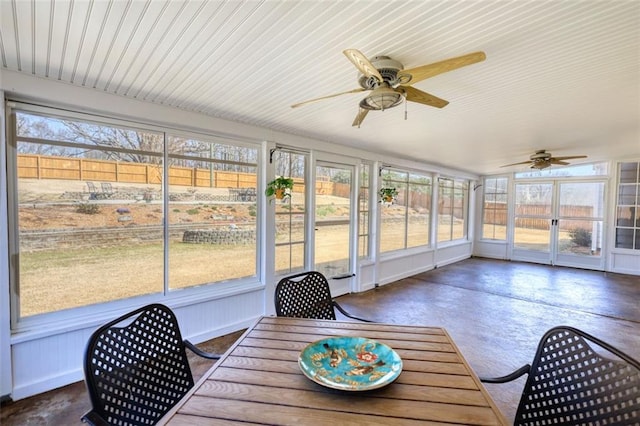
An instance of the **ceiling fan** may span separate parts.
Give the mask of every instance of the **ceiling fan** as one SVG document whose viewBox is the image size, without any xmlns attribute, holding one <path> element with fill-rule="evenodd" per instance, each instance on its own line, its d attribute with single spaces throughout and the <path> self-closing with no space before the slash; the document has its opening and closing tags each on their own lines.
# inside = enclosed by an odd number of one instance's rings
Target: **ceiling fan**
<svg viewBox="0 0 640 426">
<path fill-rule="evenodd" d="M 434 76 L 485 60 L 486 56 L 484 52 L 477 52 L 446 60 L 405 70 L 401 63 L 386 56 L 376 56 L 371 61 L 355 48 L 342 51 L 361 73 L 358 78 L 359 88 L 294 104 L 291 108 L 296 108 L 306 104 L 346 94 L 371 91 L 369 95 L 360 101 L 358 113 L 352 125 L 359 127 L 370 110 L 384 110 L 401 104 L 403 100 L 415 102 L 439 108 L 446 106 L 449 102 L 415 88 L 410 85 Z"/>
<path fill-rule="evenodd" d="M 502 166 L 500 167 L 506 167 L 525 164 L 530 164 L 530 168 L 540 170 L 547 168 L 553 165 L 567 165 L 571 164 L 565 161 L 566 160 L 583 158 L 587 158 L 586 155 L 558 157 L 554 157 L 549 153 L 544 150 L 538 150 L 533 154 L 531 155 L 529 160 Z"/>
</svg>

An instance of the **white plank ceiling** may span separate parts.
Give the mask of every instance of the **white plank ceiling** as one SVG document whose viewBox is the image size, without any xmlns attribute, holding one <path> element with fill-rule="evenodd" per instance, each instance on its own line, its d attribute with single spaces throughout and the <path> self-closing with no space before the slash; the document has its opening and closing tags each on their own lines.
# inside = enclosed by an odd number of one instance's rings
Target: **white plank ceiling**
<svg viewBox="0 0 640 426">
<path fill-rule="evenodd" d="M 443 165 L 480 174 L 512 171 L 499 166 L 527 159 L 536 149 L 546 149 L 558 156 L 589 155 L 575 163 L 640 157 L 640 1 L 555 0 L 551 1 L 458 1 L 252 0 L 248 1 L 78 0 L 0 0 L 0 39 L 1 67 L 9 70 L 280 131 Z M 357 88 L 357 70 L 341 53 L 346 48 L 356 48 L 369 58 L 386 54 L 410 68 L 477 51 L 485 51 L 487 60 L 422 81 L 414 86 L 451 102 L 443 110 L 409 102 L 407 121 L 404 116 L 404 105 L 383 112 L 371 111 L 360 128 L 351 127 L 363 93 L 349 94 L 291 109 L 290 104 Z"/>
</svg>

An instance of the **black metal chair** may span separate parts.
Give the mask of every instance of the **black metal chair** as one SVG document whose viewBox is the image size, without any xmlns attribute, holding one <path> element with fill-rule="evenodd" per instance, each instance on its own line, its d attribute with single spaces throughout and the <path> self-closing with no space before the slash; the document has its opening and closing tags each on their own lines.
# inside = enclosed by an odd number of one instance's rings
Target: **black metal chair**
<svg viewBox="0 0 640 426">
<path fill-rule="evenodd" d="M 97 189 L 94 183 L 92 182 L 86 182 L 89 194 L 89 200 L 96 200 L 100 198 L 100 194 Z"/>
<path fill-rule="evenodd" d="M 277 316 L 288 317 L 333 320 L 337 319 L 335 309 L 342 313 L 346 317 L 365 322 L 372 322 L 372 321 L 352 315 L 339 305 L 331 296 L 329 284 L 325 276 L 319 272 L 315 271 L 309 271 L 282 278 L 276 286 L 274 299 Z"/>
<path fill-rule="evenodd" d="M 533 361 L 506 376 L 494 378 L 480 378 L 484 383 L 503 383 L 511 381 L 525 374 L 528 375 L 514 421 L 514 425 L 640 425 L 640 362 L 599 339 L 575 328 L 562 326 L 550 329 L 541 339 Z"/>
<path fill-rule="evenodd" d="M 105 182 L 101 182 L 102 193 L 105 198 L 110 198 L 114 196 L 115 195 L 115 191 L 114 191 L 111 183 Z"/>
<path fill-rule="evenodd" d="M 205 358 L 218 359 L 221 355 L 204 352 L 188 341 L 182 339 L 176 316 L 168 307 L 160 304 L 151 304 L 132 311 L 102 326 L 92 334 L 86 349 L 84 363 L 85 380 L 93 409 L 82 417 L 82 421 L 94 425 L 153 425 L 165 414 L 195 385 L 187 357 L 186 348 Z"/>
</svg>

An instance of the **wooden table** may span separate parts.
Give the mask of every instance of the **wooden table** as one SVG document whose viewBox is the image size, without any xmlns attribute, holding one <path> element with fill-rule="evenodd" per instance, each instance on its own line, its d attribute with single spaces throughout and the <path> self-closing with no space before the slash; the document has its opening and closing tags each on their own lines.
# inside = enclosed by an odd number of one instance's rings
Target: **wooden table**
<svg viewBox="0 0 640 426">
<path fill-rule="evenodd" d="M 494 425 L 507 423 L 483 386 L 445 330 L 441 328 L 270 317 L 261 317 L 225 354 L 203 377 L 186 397 L 164 418 L 161 424 L 178 425 L 270 424 L 275 425 L 413 425 L 431 423 Z M 337 335 L 367 337 L 384 343 L 395 349 L 403 361 L 403 370 L 396 381 L 382 388 L 361 392 L 340 391 L 323 387 L 304 376 L 298 365 L 298 355 L 307 344 L 320 339 Z"/>
</svg>

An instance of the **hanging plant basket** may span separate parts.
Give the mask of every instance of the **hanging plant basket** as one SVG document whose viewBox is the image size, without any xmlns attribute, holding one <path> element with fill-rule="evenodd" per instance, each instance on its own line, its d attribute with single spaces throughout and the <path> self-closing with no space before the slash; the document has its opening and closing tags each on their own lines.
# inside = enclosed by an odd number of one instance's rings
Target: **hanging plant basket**
<svg viewBox="0 0 640 426">
<path fill-rule="evenodd" d="M 280 176 L 275 179 L 267 184 L 265 191 L 265 195 L 268 197 L 274 197 L 278 200 L 283 200 L 291 196 L 291 193 L 294 183 L 293 179 Z"/>
<path fill-rule="evenodd" d="M 378 194 L 380 198 L 380 203 L 391 204 L 395 201 L 398 194 L 398 191 L 394 188 L 386 187 L 382 187 L 378 192 Z"/>
</svg>

